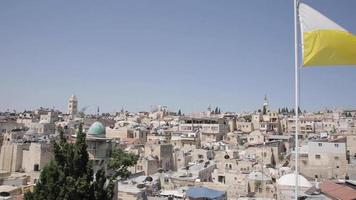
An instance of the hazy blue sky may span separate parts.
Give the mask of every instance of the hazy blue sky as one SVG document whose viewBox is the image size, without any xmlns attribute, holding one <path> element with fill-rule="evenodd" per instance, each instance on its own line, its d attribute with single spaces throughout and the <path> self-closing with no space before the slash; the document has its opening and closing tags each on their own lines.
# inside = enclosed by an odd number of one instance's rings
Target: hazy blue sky
<svg viewBox="0 0 356 200">
<path fill-rule="evenodd" d="M 100 105 L 102 111 L 111 111 L 120 110 L 122 106 L 133 111 L 148 110 L 151 105 L 164 104 L 173 109 L 181 108 L 184 112 L 204 110 L 209 104 L 220 106 L 223 111 L 236 111 L 253 110 L 262 105 L 264 94 L 268 95 L 272 108 L 293 105 L 294 90 L 293 83 L 294 74 L 293 61 L 293 0 L 174 0 L 159 0 L 93 1 L 83 0 L 49 1 L 5 0 L 0 2 L 0 110 L 15 108 L 19 110 L 35 108 L 41 106 L 54 107 L 66 110 L 68 96 L 75 92 L 80 101 L 80 107 Z M 301 71 L 301 106 L 307 109 L 355 107 L 356 97 L 356 68 L 349 67 L 311 68 Z M 356 33 L 356 0 L 309 0 L 304 1 L 352 32 Z"/>
</svg>

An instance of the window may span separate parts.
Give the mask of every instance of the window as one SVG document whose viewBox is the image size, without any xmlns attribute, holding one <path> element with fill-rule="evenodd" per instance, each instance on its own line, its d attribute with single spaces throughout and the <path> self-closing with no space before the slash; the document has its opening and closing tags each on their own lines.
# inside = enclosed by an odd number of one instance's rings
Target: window
<svg viewBox="0 0 356 200">
<path fill-rule="evenodd" d="M 336 166 L 337 170 L 339 167 L 340 166 Z"/>
<path fill-rule="evenodd" d="M 319 155 L 315 155 L 316 160 L 317 159 L 320 159 L 322 157 Z"/>
<path fill-rule="evenodd" d="M 321 147 L 322 145 L 322 143 L 318 143 L 318 146 Z"/>
<path fill-rule="evenodd" d="M 225 176 L 218 176 L 218 182 L 223 183 L 225 183 Z"/>
<path fill-rule="evenodd" d="M 334 145 L 337 149 L 339 146 L 339 144 L 334 144 Z"/>
<path fill-rule="evenodd" d="M 335 160 L 339 160 L 339 157 L 337 156 L 334 157 Z"/>
</svg>

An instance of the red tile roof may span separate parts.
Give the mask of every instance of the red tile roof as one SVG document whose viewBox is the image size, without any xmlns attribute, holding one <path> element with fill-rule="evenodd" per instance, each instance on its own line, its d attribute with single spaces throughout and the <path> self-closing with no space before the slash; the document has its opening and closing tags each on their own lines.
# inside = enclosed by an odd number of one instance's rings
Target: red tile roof
<svg viewBox="0 0 356 200">
<path fill-rule="evenodd" d="M 356 200 L 356 189 L 349 187 L 346 184 L 342 183 L 339 184 L 332 181 L 324 181 L 326 182 L 322 182 L 320 185 L 321 192 L 325 194 L 325 195 L 335 199 L 342 200 Z"/>
</svg>

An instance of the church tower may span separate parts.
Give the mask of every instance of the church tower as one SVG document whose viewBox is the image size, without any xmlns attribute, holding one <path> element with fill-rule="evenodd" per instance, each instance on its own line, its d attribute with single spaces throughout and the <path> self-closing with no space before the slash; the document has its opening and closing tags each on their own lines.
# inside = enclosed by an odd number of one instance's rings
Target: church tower
<svg viewBox="0 0 356 200">
<path fill-rule="evenodd" d="M 68 108 L 68 112 L 70 116 L 71 114 L 71 117 L 75 117 L 78 113 L 78 102 L 77 97 L 73 94 L 69 99 Z"/>
</svg>

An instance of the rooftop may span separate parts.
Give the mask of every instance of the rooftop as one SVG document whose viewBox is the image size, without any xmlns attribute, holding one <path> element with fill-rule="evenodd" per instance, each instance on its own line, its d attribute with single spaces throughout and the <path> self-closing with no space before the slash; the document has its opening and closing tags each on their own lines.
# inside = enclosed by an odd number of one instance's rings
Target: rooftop
<svg viewBox="0 0 356 200">
<path fill-rule="evenodd" d="M 321 192 L 330 197 L 334 199 L 345 200 L 355 200 L 356 198 L 356 189 L 349 187 L 345 184 L 341 183 L 336 183 L 332 181 L 324 181 L 326 182 L 322 182 L 320 185 Z"/>
</svg>

